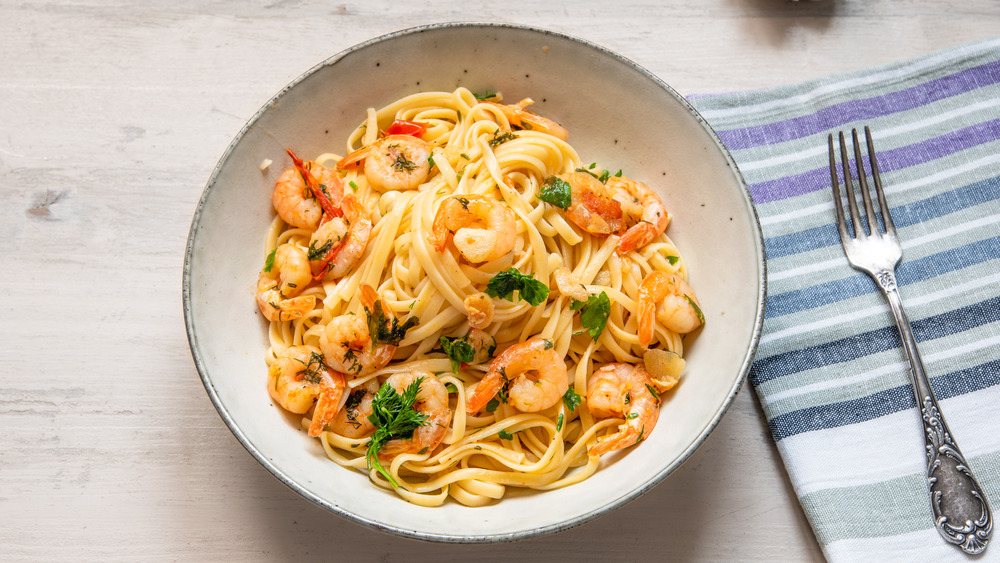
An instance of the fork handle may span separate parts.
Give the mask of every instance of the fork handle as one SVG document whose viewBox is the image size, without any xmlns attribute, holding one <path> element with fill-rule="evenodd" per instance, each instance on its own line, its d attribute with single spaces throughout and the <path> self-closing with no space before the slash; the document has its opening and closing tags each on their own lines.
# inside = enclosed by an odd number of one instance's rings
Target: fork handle
<svg viewBox="0 0 1000 563">
<path fill-rule="evenodd" d="M 875 276 L 890 304 L 900 335 L 909 366 L 916 402 L 921 411 L 928 459 L 927 476 L 931 506 L 936 527 L 945 540 L 958 546 L 964 551 L 971 554 L 982 553 L 986 548 L 992 532 L 992 515 L 984 493 L 948 428 L 925 371 L 910 324 L 897 289 L 894 271 L 883 271 Z"/>
</svg>

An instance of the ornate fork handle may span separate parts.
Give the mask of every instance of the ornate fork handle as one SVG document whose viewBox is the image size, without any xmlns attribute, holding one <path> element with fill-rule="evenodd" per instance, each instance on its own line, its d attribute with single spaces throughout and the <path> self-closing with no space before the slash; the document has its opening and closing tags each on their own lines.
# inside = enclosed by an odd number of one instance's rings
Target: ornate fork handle
<svg viewBox="0 0 1000 563">
<path fill-rule="evenodd" d="M 992 516 L 984 494 L 946 424 L 923 366 L 907 315 L 896 287 L 895 273 L 890 270 L 883 270 L 873 274 L 889 301 L 900 333 L 907 358 L 916 401 L 921 410 L 928 458 L 927 479 L 935 525 L 945 540 L 957 545 L 970 554 L 982 553 L 986 549 L 992 530 Z"/>
</svg>

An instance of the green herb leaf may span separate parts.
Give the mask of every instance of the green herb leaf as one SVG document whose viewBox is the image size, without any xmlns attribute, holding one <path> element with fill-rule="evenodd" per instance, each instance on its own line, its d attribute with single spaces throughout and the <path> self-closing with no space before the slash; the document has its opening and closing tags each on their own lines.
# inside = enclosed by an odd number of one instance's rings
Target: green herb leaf
<svg viewBox="0 0 1000 563">
<path fill-rule="evenodd" d="M 606 292 L 602 291 L 599 295 L 590 295 L 586 302 L 578 301 L 574 300 L 571 304 L 571 310 L 581 310 L 581 323 L 587 330 L 592 339 L 596 341 L 605 328 L 610 312 L 610 300 Z"/>
<path fill-rule="evenodd" d="M 471 363 L 475 356 L 475 348 L 467 341 L 463 338 L 450 338 L 442 336 L 439 340 L 444 352 L 450 359 L 453 373 L 458 373 L 461 363 Z"/>
<path fill-rule="evenodd" d="M 310 261 L 316 261 L 323 260 L 327 255 L 333 246 L 333 240 L 327 240 L 323 245 L 316 247 L 316 241 L 311 241 L 307 253 L 307 259 Z"/>
<path fill-rule="evenodd" d="M 386 315 L 381 306 L 381 299 L 374 304 L 373 310 L 365 309 L 367 316 L 367 322 L 372 342 L 372 350 L 383 344 L 398 345 L 410 328 L 419 324 L 419 319 L 410 316 L 401 326 L 397 318 Z"/>
<path fill-rule="evenodd" d="M 273 268 L 275 262 L 276 252 L 277 248 L 273 249 L 267 256 L 265 260 L 264 272 L 270 272 Z"/>
<path fill-rule="evenodd" d="M 582 402 L 582 397 L 576 392 L 574 387 L 570 386 L 564 394 L 563 397 L 563 401 L 565 405 L 570 412 L 575 411 Z"/>
<path fill-rule="evenodd" d="M 539 194 L 538 198 L 543 201 L 566 210 L 572 203 L 572 191 L 569 183 L 555 176 L 549 176 L 544 181 Z"/>
<path fill-rule="evenodd" d="M 561 430 L 563 426 L 564 420 L 564 414 L 560 412 L 557 422 L 556 428 L 557 432 Z"/>
<path fill-rule="evenodd" d="M 372 414 L 367 417 L 376 429 L 371 438 L 366 454 L 366 459 L 369 468 L 375 467 L 394 487 L 400 486 L 383 467 L 378 458 L 378 452 L 390 439 L 410 439 L 416 428 L 427 424 L 428 415 L 415 411 L 413 406 L 417 398 L 423 376 L 409 384 L 401 395 L 390 385 L 382 385 L 372 401 Z"/>
<path fill-rule="evenodd" d="M 498 436 L 502 439 L 508 440 L 512 440 L 513 439 L 513 435 L 509 432 L 506 430 L 501 430 L 498 432 Z"/>
<path fill-rule="evenodd" d="M 352 190 L 356 192 L 359 188 L 357 184 L 356 184 L 353 180 L 348 182 L 349 186 Z"/>
<path fill-rule="evenodd" d="M 684 297 L 688 302 L 694 310 L 696 314 L 700 324 L 705 324 L 705 319 L 704 315 L 702 311 L 696 302 L 688 295 L 684 295 Z"/>
<path fill-rule="evenodd" d="M 495 147 L 508 141 L 516 139 L 517 135 L 510 131 L 504 132 L 498 128 L 488 143 L 491 148 L 495 148 Z"/>
<path fill-rule="evenodd" d="M 488 283 L 485 293 L 490 296 L 517 302 L 513 297 L 513 291 L 519 291 L 519 297 L 533 306 L 537 306 L 546 300 L 549 292 L 548 286 L 540 281 L 535 279 L 533 274 L 527 275 L 523 274 L 515 268 L 513 267 L 496 274 Z"/>
<path fill-rule="evenodd" d="M 666 258 L 668 262 L 672 265 L 676 265 L 679 260 L 679 256 L 675 256 L 671 255 L 673 256 L 667 256 Z"/>
<path fill-rule="evenodd" d="M 499 400 L 495 396 L 486 404 L 485 409 L 488 413 L 492 413 L 496 411 L 500 404 Z"/>
<path fill-rule="evenodd" d="M 491 91 L 487 91 L 489 90 L 478 93 L 473 93 L 473 94 L 477 100 L 481 101 L 496 98 L 497 96 L 496 92 Z"/>
</svg>

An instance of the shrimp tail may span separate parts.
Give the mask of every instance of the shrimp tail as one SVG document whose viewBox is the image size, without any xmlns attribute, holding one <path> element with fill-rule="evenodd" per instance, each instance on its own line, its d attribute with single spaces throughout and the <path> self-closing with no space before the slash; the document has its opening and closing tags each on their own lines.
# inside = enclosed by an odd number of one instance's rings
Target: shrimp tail
<svg viewBox="0 0 1000 563">
<path fill-rule="evenodd" d="M 631 227 L 621 236 L 617 249 L 620 254 L 625 254 L 642 247 L 649 243 L 659 234 L 655 226 L 647 222 L 640 222 Z"/>
<path fill-rule="evenodd" d="M 496 396 L 500 389 L 501 383 L 500 371 L 491 369 L 475 386 L 473 391 L 466 401 L 466 414 L 473 415 L 479 412 Z"/>
<path fill-rule="evenodd" d="M 319 203 L 328 219 L 334 217 L 342 216 L 341 210 L 334 204 L 333 199 L 341 199 L 330 194 L 327 186 L 319 184 L 315 177 L 311 172 L 302 159 L 296 156 L 291 149 L 286 149 L 287 154 L 292 158 L 294 164 L 299 171 L 306 185 Z M 342 196 L 343 190 L 343 185 L 333 185 L 334 193 Z M 331 176 L 333 182 L 339 183 L 339 180 Z"/>
<path fill-rule="evenodd" d="M 326 427 L 335 417 L 339 411 L 346 386 L 345 375 L 339 372 L 331 371 L 330 373 L 333 384 L 326 387 L 321 391 L 315 407 L 314 414 L 307 434 L 312 437 L 316 437 L 320 435 L 324 432 Z"/>
</svg>

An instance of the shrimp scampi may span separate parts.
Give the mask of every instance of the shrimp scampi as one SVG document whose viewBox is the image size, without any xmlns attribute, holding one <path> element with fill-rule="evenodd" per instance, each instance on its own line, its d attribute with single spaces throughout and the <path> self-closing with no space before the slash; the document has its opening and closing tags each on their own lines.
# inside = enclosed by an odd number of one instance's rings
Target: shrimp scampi
<svg viewBox="0 0 1000 563">
<path fill-rule="evenodd" d="M 356 376 L 367 375 L 387 365 L 392 358 L 400 341 L 405 335 L 406 331 L 419 321 L 413 316 L 401 325 L 374 289 L 363 283 L 360 287 L 360 299 L 365 315 L 346 314 L 331 319 L 320 335 L 319 344 L 330 366 L 342 372 Z"/>
<path fill-rule="evenodd" d="M 647 438 L 658 420 L 660 401 L 660 397 L 653 386 L 649 375 L 643 367 L 624 363 L 614 363 L 600 367 L 587 380 L 587 406 L 592 415 L 599 419 L 614 417 L 624 418 L 625 422 L 620 426 L 617 433 L 600 437 L 588 447 L 588 454 L 599 455 L 631 446 Z"/>
<path fill-rule="evenodd" d="M 474 387 L 466 403 L 466 412 L 471 415 L 479 412 L 493 399 L 497 397 L 522 412 L 538 412 L 557 404 L 569 387 L 568 372 L 564 358 L 555 349 L 552 341 L 537 337 L 509 347 L 494 358 L 487 373 Z"/>
<path fill-rule="evenodd" d="M 447 388 L 433 373 L 421 371 L 395 373 L 387 378 L 383 385 L 391 386 L 398 394 L 403 394 L 407 387 L 419 380 L 419 389 L 412 409 L 426 416 L 424 422 L 414 430 L 411 438 L 396 438 L 388 441 L 379 449 L 378 456 L 381 461 L 388 461 L 401 454 L 408 453 L 422 454 L 432 452 L 443 441 L 454 414 L 449 405 Z"/>
<path fill-rule="evenodd" d="M 435 216 L 428 239 L 439 252 L 444 251 L 450 239 L 461 254 L 471 263 L 481 263 L 497 259 L 505 255 L 513 249 L 516 239 L 516 220 L 514 212 L 503 202 L 480 196 L 469 195 L 451 197 L 443 200 Z"/>
<path fill-rule="evenodd" d="M 313 346 L 292 346 L 280 352 L 268 370 L 268 388 L 270 396 L 284 409 L 296 414 L 305 414 L 315 405 L 314 412 L 308 432 L 310 436 L 319 436 L 339 412 L 346 385 L 344 374 L 329 369 L 320 351 Z"/>
<path fill-rule="evenodd" d="M 362 166 L 365 178 L 374 189 L 381 191 L 396 190 L 400 191 L 414 189 L 424 182 L 430 174 L 431 145 L 417 136 L 398 134 L 380 138 L 371 144 L 356 150 L 346 156 L 337 163 L 337 169 L 348 169 Z"/>
<path fill-rule="evenodd" d="M 258 276 L 256 299 L 259 309 L 268 321 L 286 321 L 300 318 L 315 307 L 315 296 L 296 296 L 313 280 L 306 251 L 293 244 L 286 243 L 275 248 Z"/>
<path fill-rule="evenodd" d="M 638 289 L 638 331 L 637 336 L 641 345 L 648 346 L 654 337 L 655 324 L 658 320 L 665 328 L 680 334 L 690 333 L 704 324 L 705 318 L 693 289 L 678 274 L 659 271 L 653 271 L 644 278 Z"/>
</svg>

